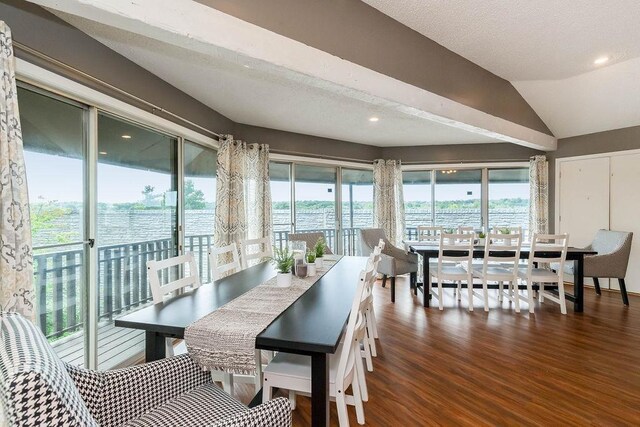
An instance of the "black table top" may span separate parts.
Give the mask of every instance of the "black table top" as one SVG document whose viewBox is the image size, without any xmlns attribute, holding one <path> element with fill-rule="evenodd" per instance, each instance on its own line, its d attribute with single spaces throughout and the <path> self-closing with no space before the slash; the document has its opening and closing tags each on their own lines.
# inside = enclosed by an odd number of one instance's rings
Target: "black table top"
<svg viewBox="0 0 640 427">
<path fill-rule="evenodd" d="M 437 256 L 439 252 L 439 246 L 427 243 L 407 242 L 410 248 L 417 253 L 424 254 L 431 256 Z M 576 257 L 580 257 L 584 255 L 594 255 L 598 252 L 582 248 L 569 247 L 567 250 L 567 259 L 575 259 Z M 484 255 L 485 249 L 484 245 L 474 247 L 474 258 L 482 258 Z M 521 246 L 520 257 L 528 257 L 531 249 L 530 246 Z M 545 254 L 544 250 L 540 251 L 535 252 L 537 253 Z M 557 253 L 555 250 L 553 253 Z"/>
<path fill-rule="evenodd" d="M 355 291 L 357 286 L 360 272 L 366 267 L 367 257 L 343 257 L 337 264 L 273 322 L 256 339 L 256 348 L 296 353 L 334 353 L 338 346 L 350 313 Z"/>
<path fill-rule="evenodd" d="M 192 323 L 207 315 L 246 292 L 275 276 L 277 272 L 271 264 L 265 262 L 243 270 L 212 283 L 204 284 L 198 288 L 161 303 L 149 306 L 123 316 L 115 320 L 115 326 L 137 329 L 171 335 L 179 338 L 183 337 L 185 328 Z"/>
<path fill-rule="evenodd" d="M 358 257 L 344 257 L 329 269 L 329 271 L 267 327 L 256 339 L 256 348 L 303 353 L 316 352 L 333 353 L 337 348 L 349 315 L 360 271 L 366 266 L 366 258 Z M 187 326 L 274 276 L 277 272 L 270 263 L 262 263 L 212 283 L 204 284 L 198 288 L 161 303 L 146 307 L 123 316 L 115 320 L 116 326 L 143 330 L 182 338 Z"/>
</svg>

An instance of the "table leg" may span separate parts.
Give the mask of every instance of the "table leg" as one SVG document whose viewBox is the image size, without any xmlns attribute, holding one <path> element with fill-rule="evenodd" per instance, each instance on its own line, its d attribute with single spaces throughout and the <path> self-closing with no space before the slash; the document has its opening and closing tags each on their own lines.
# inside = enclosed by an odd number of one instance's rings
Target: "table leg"
<svg viewBox="0 0 640 427">
<path fill-rule="evenodd" d="M 584 308 L 584 274 L 583 270 L 584 258 L 581 254 L 574 262 L 574 293 L 575 297 L 574 306 L 574 312 L 583 312 Z"/>
<path fill-rule="evenodd" d="M 311 366 L 312 370 L 311 375 L 311 424 L 315 427 L 325 427 L 329 425 L 329 359 L 328 354 L 322 353 L 313 353 L 311 357 Z"/>
<path fill-rule="evenodd" d="M 431 296 L 431 278 L 429 268 L 429 258 L 425 253 L 423 256 L 423 307 L 429 307 L 430 303 L 429 301 Z"/>
<path fill-rule="evenodd" d="M 146 362 L 150 362 L 162 359 L 166 357 L 166 338 L 163 336 L 155 332 L 146 331 L 145 336 L 145 358 Z"/>
</svg>

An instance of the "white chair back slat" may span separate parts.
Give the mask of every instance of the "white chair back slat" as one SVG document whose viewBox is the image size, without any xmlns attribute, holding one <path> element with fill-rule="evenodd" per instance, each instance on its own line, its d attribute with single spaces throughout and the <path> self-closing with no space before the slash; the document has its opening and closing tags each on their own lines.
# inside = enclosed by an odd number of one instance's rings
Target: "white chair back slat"
<svg viewBox="0 0 640 427">
<path fill-rule="evenodd" d="M 148 277 L 152 294 L 154 304 L 163 302 L 164 296 L 178 290 L 190 286 L 194 289 L 199 287 L 201 284 L 198 270 L 193 253 L 189 252 L 187 254 L 163 260 L 151 260 L 147 262 Z M 189 268 L 189 275 L 184 277 L 167 283 L 163 285 L 161 282 L 160 276 L 163 270 L 174 267 L 177 269 L 184 268 L 186 263 Z"/>
<path fill-rule="evenodd" d="M 271 245 L 271 241 L 269 237 L 264 237 L 266 238 L 249 239 L 240 242 L 240 256 L 242 268 L 247 268 L 249 265 L 249 261 L 256 259 L 261 260 L 272 257 L 273 253 Z M 258 251 L 254 251 L 250 250 L 255 246 L 258 246 Z"/>
<path fill-rule="evenodd" d="M 439 242 L 440 236 L 443 232 L 443 228 L 439 226 L 417 226 L 417 237 L 418 241 L 423 242 L 430 242 L 436 244 Z"/>
<path fill-rule="evenodd" d="M 210 248 L 208 252 L 209 262 L 213 279 L 215 281 L 225 276 L 229 272 L 234 273 L 242 269 L 238 250 L 236 243 L 234 242 L 228 245 L 218 248 Z M 231 259 L 231 261 L 227 263 L 220 263 L 220 258 L 225 259 Z"/>
<path fill-rule="evenodd" d="M 494 226 L 491 231 L 492 234 L 509 235 L 520 235 L 521 237 L 521 242 L 523 241 L 524 237 L 522 227 L 518 226 Z"/>
<path fill-rule="evenodd" d="M 561 264 L 559 271 L 564 271 L 564 266 L 568 249 L 568 234 L 560 234 L 556 235 L 550 234 L 534 234 L 532 239 L 531 250 L 529 256 L 529 264 L 532 265 L 536 262 L 547 263 L 557 262 Z M 543 252 L 548 255 L 542 256 Z"/>
<path fill-rule="evenodd" d="M 521 234 L 498 234 L 490 233 L 487 237 L 485 245 L 485 254 L 483 262 L 486 270 L 486 266 L 492 262 L 497 262 L 504 264 L 513 263 L 514 269 L 519 262 L 522 239 Z M 500 256 L 496 255 L 499 251 Z"/>
<path fill-rule="evenodd" d="M 440 235 L 438 263 L 440 269 L 443 262 L 459 262 L 466 261 L 471 262 L 473 255 L 474 242 L 475 238 L 475 234 L 452 234 L 444 233 Z M 456 251 L 453 254 L 448 251 Z"/>
<path fill-rule="evenodd" d="M 459 226 L 457 230 L 457 233 L 460 234 L 475 234 L 475 228 L 471 226 Z"/>
</svg>

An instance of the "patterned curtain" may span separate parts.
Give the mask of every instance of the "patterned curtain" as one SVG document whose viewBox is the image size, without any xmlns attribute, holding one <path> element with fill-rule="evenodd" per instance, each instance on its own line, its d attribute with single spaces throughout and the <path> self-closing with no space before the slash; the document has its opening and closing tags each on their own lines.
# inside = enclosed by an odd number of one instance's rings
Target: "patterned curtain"
<svg viewBox="0 0 640 427">
<path fill-rule="evenodd" d="M 269 146 L 264 144 L 248 144 L 242 141 L 234 141 L 233 136 L 227 135 L 221 140 L 217 158 L 217 180 L 214 243 L 217 248 L 240 240 L 267 237 L 271 237 L 272 232 L 271 197 L 269 177 Z"/>
<path fill-rule="evenodd" d="M 548 163 L 544 155 L 530 157 L 530 203 L 529 226 L 530 236 L 534 233 L 548 233 Z"/>
<path fill-rule="evenodd" d="M 374 187 L 374 226 L 378 228 L 382 228 L 385 232 L 389 241 L 398 246 L 402 246 L 402 241 L 404 237 L 405 227 L 405 219 L 401 162 L 394 160 L 385 160 L 379 159 L 374 161 L 374 171 L 373 175 Z"/>
<path fill-rule="evenodd" d="M 15 76 L 15 68 L 11 32 L 4 22 L 0 21 L 0 66 L 2 75 L 0 99 L 0 311 L 17 311 L 33 321 L 35 316 L 34 307 L 32 239 L 27 186 Z"/>
</svg>

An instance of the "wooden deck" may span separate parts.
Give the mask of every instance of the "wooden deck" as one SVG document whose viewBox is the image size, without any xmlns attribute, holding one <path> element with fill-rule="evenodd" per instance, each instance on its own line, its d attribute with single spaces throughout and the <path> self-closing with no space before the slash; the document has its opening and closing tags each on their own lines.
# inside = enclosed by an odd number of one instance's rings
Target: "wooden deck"
<svg viewBox="0 0 640 427">
<path fill-rule="evenodd" d="M 99 325 L 98 332 L 98 350 L 99 370 L 106 370 L 128 365 L 132 360 L 140 357 L 144 351 L 144 333 L 141 331 L 115 327 L 112 322 L 105 322 Z M 79 332 L 75 334 L 53 342 L 52 344 L 58 355 L 66 362 L 78 366 L 84 366 L 85 345 L 84 341 L 85 337 L 83 332 Z"/>
<path fill-rule="evenodd" d="M 457 425 L 461 426 L 508 425 L 530 426 L 541 425 L 583 426 L 588 425 L 640 425 L 640 371 L 638 367 L 640 351 L 640 296 L 630 296 L 630 307 L 623 306 L 619 293 L 605 292 L 599 297 L 590 287 L 585 290 L 585 312 L 561 315 L 558 304 L 546 302 L 531 315 L 525 309 L 517 315 L 507 301 L 499 308 L 495 291 L 490 293 L 491 312 L 485 313 L 478 298 L 473 312 L 468 313 L 466 291 L 460 304 L 454 300 L 451 290 L 445 291 L 445 311 L 421 307 L 421 298 L 409 296 L 408 281 L 398 279 L 397 302 L 391 305 L 389 288 L 375 287 L 375 293 L 380 339 L 373 372 L 367 375 L 370 400 L 365 404 L 366 426 Z M 310 399 L 300 396 L 294 415 L 294 426 L 310 425 Z M 255 392 L 251 385 L 236 384 L 237 397 L 248 403 Z M 331 404 L 331 425 L 338 426 L 335 405 Z M 357 425 L 354 408 L 349 408 L 351 425 Z"/>
</svg>

